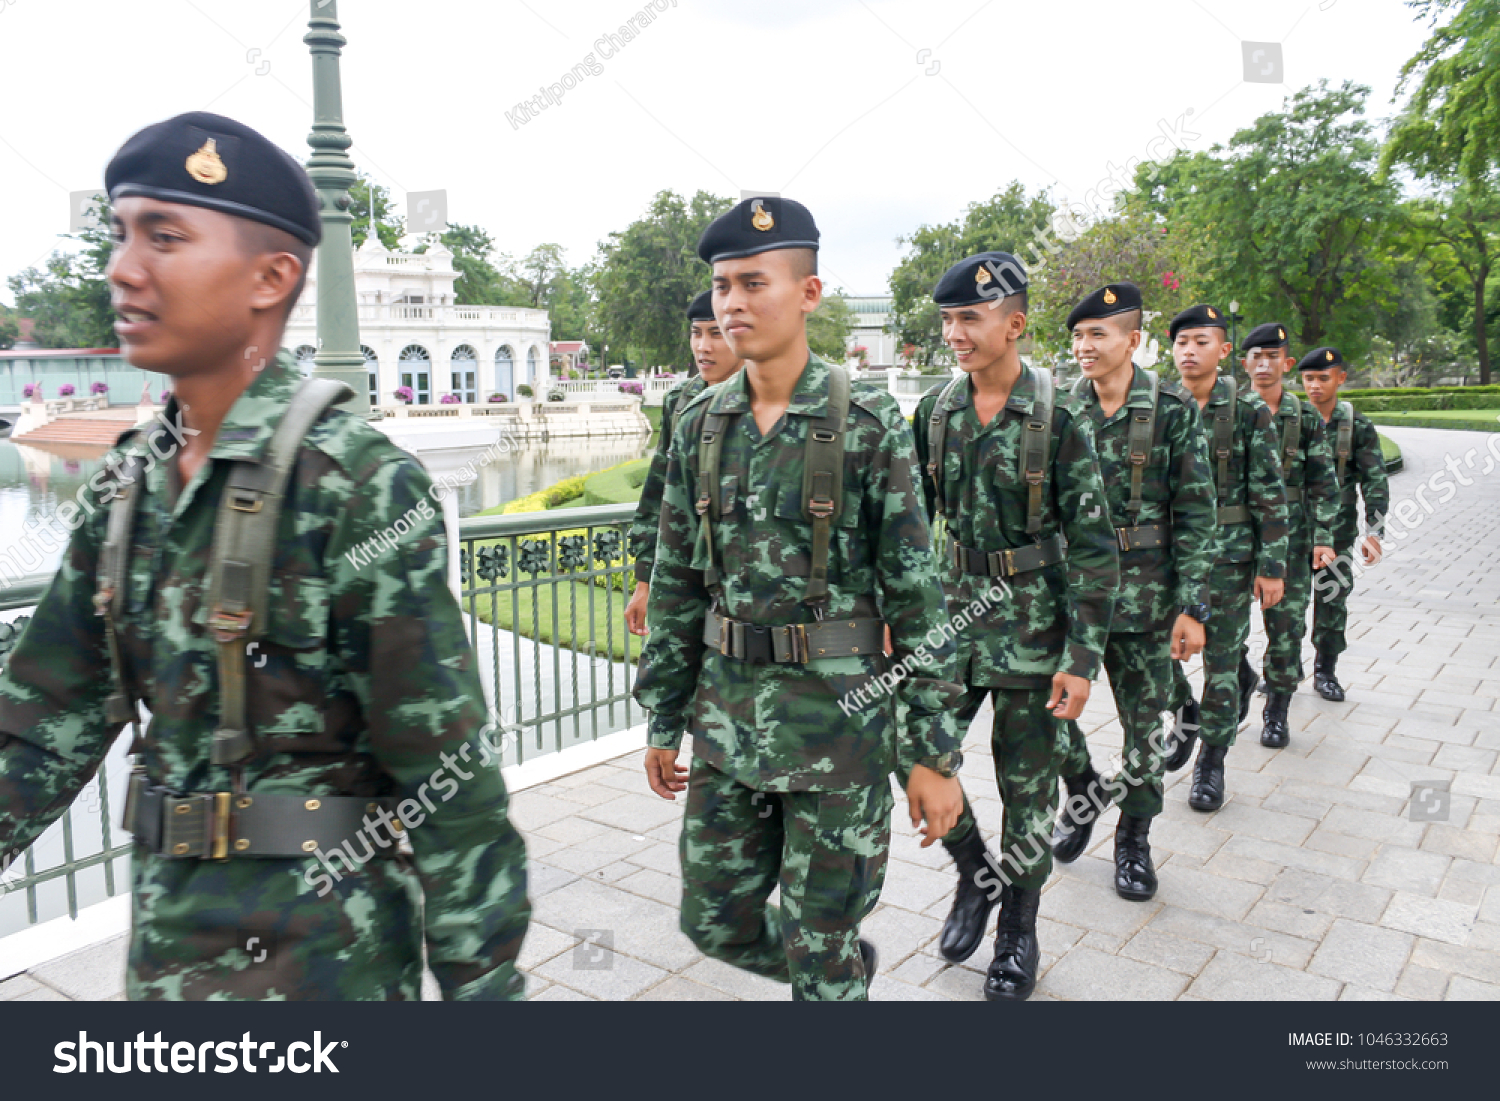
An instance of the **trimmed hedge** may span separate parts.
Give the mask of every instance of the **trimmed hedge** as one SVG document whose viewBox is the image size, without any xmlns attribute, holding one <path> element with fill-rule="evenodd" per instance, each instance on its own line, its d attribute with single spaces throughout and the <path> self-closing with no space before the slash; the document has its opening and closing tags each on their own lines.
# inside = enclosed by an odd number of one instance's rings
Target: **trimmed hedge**
<svg viewBox="0 0 1500 1101">
<path fill-rule="evenodd" d="M 1375 425 L 1474 431 L 1500 432 L 1500 407 L 1493 406 L 1487 410 L 1477 411 L 1455 410 L 1421 410 L 1410 412 L 1391 411 L 1385 412 L 1370 412 L 1366 414 Z"/>
<path fill-rule="evenodd" d="M 639 499 L 641 487 L 649 471 L 651 458 L 645 457 L 620 464 L 589 476 L 584 480 L 583 505 L 601 505 L 634 503 Z"/>
<path fill-rule="evenodd" d="M 1352 406 L 1364 413 L 1447 410 L 1481 410 L 1500 406 L 1500 387 L 1467 387 L 1424 390 L 1395 391 L 1387 393 L 1353 391 L 1341 393 L 1339 398 L 1349 401 Z"/>
</svg>

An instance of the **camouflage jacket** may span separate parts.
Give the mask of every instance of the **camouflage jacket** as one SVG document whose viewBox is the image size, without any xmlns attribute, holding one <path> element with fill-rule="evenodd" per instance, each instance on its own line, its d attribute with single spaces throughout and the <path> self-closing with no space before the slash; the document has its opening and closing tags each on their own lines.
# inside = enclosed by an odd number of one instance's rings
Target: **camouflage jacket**
<svg viewBox="0 0 1500 1101">
<path fill-rule="evenodd" d="M 1332 546 L 1332 530 L 1336 520 L 1338 503 L 1332 442 L 1315 407 L 1305 398 L 1284 390 L 1280 406 L 1273 416 L 1272 429 L 1286 488 L 1302 487 L 1302 501 L 1288 501 L 1289 545 L 1295 553 L 1310 554 L 1312 546 Z M 1293 401 L 1300 421 L 1299 444 L 1295 458 L 1287 464 L 1284 445 L 1287 425 L 1291 418 Z"/>
<path fill-rule="evenodd" d="M 882 617 L 890 627 L 895 654 L 852 655 L 799 664 L 749 664 L 706 648 L 702 635 L 711 597 L 701 572 L 710 564 L 695 509 L 702 421 L 708 411 L 730 415 L 720 465 L 722 515 L 711 532 L 722 579 L 719 610 L 728 617 L 770 627 L 816 620 L 803 598 L 811 564 L 811 526 L 800 509 L 807 425 L 826 413 L 829 364 L 813 354 L 798 380 L 786 414 L 762 437 L 753 418 L 746 371 L 708 389 L 678 415 L 664 487 L 660 531 L 648 610 L 649 635 L 634 695 L 650 711 L 649 744 L 674 749 L 688 730 L 695 755 L 750 788 L 767 791 L 830 790 L 882 784 L 897 762 L 939 755 L 958 749 L 952 641 L 947 634 L 929 527 L 919 492 L 909 427 L 889 393 L 855 381 L 846 425 L 842 509 L 833 529 L 829 560 L 827 619 Z M 894 675 L 893 662 L 909 673 L 884 692 L 873 678 Z M 894 696 L 910 709 L 898 730 Z"/>
<path fill-rule="evenodd" d="M 1383 533 L 1384 520 L 1390 506 L 1389 483 L 1376 427 L 1364 414 L 1354 409 L 1351 452 L 1346 461 L 1343 478 L 1339 488 L 1337 517 L 1334 526 L 1332 546 L 1338 549 L 1351 547 L 1359 535 L 1359 495 L 1363 494 L 1366 526 L 1370 533 L 1379 536 Z M 1331 455 L 1335 453 L 1338 422 L 1343 418 L 1336 404 L 1332 418 L 1325 425 Z"/>
<path fill-rule="evenodd" d="M 1214 488 L 1197 403 L 1178 385 L 1167 381 L 1160 386 L 1152 448 L 1142 474 L 1141 507 L 1136 521 L 1141 524 L 1166 524 L 1171 536 L 1170 546 L 1120 551 L 1120 579 L 1110 629 L 1112 633 L 1157 631 L 1169 627 L 1182 607 L 1209 603 L 1208 585 L 1217 539 Z M 1089 426 L 1099 462 L 1111 523 L 1116 529 L 1128 526 L 1131 476 L 1128 439 L 1132 410 L 1151 409 L 1151 385 L 1143 371 L 1137 366 L 1126 402 L 1111 416 L 1106 417 L 1091 384 L 1072 400 Z"/>
<path fill-rule="evenodd" d="M 663 487 L 666 474 L 674 418 L 677 409 L 686 407 L 706 386 L 702 376 L 696 376 L 668 390 L 663 397 L 660 433 L 657 449 L 652 458 L 629 533 L 631 552 L 635 559 L 635 577 L 638 582 L 649 582 L 654 559 Z"/>
<path fill-rule="evenodd" d="M 1026 534 L 1027 489 L 1018 472 L 1018 453 L 1026 416 L 1033 408 L 1035 390 L 1029 374 L 1023 371 L 1006 404 L 987 425 L 980 425 L 971 400 L 972 382 L 967 379 L 950 397 L 942 468 L 948 510 L 947 531 L 962 545 L 982 552 L 1016 548 L 1060 534 L 1068 541 L 1066 562 L 1010 577 L 1005 598 L 988 604 L 959 637 L 960 678 L 969 685 L 1020 688 L 1044 687 L 1058 671 L 1092 679 L 1097 675 L 1111 623 L 1113 596 L 1119 581 L 1119 555 L 1093 444 L 1064 393 L 1055 395 L 1050 467 L 1040 532 L 1034 538 Z M 945 559 L 945 589 L 951 611 L 972 605 L 995 580 L 962 572 Z M 929 422 L 942 386 L 931 389 L 919 403 L 913 422 L 929 512 L 934 508 L 937 492 L 925 474 L 929 451 Z"/>
<path fill-rule="evenodd" d="M 1218 507 L 1247 506 L 1251 518 L 1248 523 L 1220 525 L 1216 563 L 1254 563 L 1255 576 L 1277 579 L 1285 577 L 1288 548 L 1287 508 L 1278 453 L 1278 439 L 1271 427 L 1272 416 L 1269 407 L 1247 386 L 1239 387 L 1231 449 L 1227 464 L 1227 485 L 1218 485 L 1218 464 L 1213 445 L 1213 415 L 1230 400 L 1228 381 L 1220 375 L 1201 414 L 1201 426 L 1208 446 L 1210 471 L 1215 480 Z"/>
<path fill-rule="evenodd" d="M 529 919 L 524 845 L 508 819 L 506 790 L 483 733 L 486 709 L 472 650 L 447 579 L 447 544 L 426 472 L 386 436 L 345 411 L 330 409 L 310 431 L 289 481 L 274 552 L 267 632 L 246 664 L 247 716 L 258 750 L 243 768 L 246 792 L 321 796 L 396 796 L 432 809 L 407 832 L 415 856 L 374 859 L 334 882 L 316 858 L 167 859 L 136 846 L 128 993 L 138 999 L 268 998 L 360 1000 L 417 997 L 424 932 L 429 962 L 448 999 L 512 999 L 522 994 L 515 963 Z M 123 624 L 125 675 L 152 715 L 138 761 L 152 780 L 180 792 L 231 791 L 229 769 L 209 763 L 219 695 L 215 645 L 206 628 L 208 564 L 218 504 L 232 459 L 260 459 L 301 377 L 285 351 L 233 403 L 205 463 L 179 490 L 176 462 L 149 457 L 132 541 Z M 106 721 L 104 703 L 112 685 L 104 629 L 92 606 L 109 502 L 121 483 L 101 479 L 55 577 L 0 676 L 0 856 L 26 848 L 92 777 L 121 726 Z M 173 439 L 161 429 L 123 436 L 115 454 L 176 456 Z M 248 930 L 276 947 L 271 967 L 249 968 L 243 941 Z M 175 398 L 165 420 L 178 419 Z"/>
</svg>

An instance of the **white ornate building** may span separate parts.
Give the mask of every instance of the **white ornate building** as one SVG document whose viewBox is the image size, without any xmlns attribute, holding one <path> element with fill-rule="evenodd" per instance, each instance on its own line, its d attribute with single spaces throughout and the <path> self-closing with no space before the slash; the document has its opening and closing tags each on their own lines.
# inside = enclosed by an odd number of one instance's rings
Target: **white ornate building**
<svg viewBox="0 0 1500 1101">
<path fill-rule="evenodd" d="M 371 405 L 391 404 L 398 386 L 411 387 L 416 405 L 433 404 L 450 392 L 466 402 L 484 402 L 495 392 L 515 401 L 517 386 L 530 385 L 539 399 L 545 396 L 549 374 L 550 319 L 546 310 L 456 304 L 454 286 L 459 274 L 452 265 L 452 253 L 438 244 L 422 254 L 388 251 L 373 234 L 353 256 L 362 350 L 370 367 Z M 309 372 L 316 346 L 316 262 L 288 325 L 284 342 Z"/>
</svg>

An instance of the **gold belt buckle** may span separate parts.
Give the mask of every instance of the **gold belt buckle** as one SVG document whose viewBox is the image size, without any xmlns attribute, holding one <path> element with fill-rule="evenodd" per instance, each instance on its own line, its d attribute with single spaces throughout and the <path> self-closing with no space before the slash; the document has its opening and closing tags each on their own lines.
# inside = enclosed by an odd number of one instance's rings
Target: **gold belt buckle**
<svg viewBox="0 0 1500 1101">
<path fill-rule="evenodd" d="M 726 617 L 721 617 L 720 624 L 719 651 L 722 657 L 733 657 L 732 636 L 733 621 Z"/>
<path fill-rule="evenodd" d="M 227 860 L 230 828 L 230 808 L 231 794 L 227 792 L 216 792 L 213 796 L 213 810 L 211 818 L 209 853 L 211 860 Z"/>
<path fill-rule="evenodd" d="M 793 661 L 799 663 L 806 663 L 809 659 L 810 652 L 807 633 L 805 624 L 798 623 L 789 626 L 789 643 Z"/>
<path fill-rule="evenodd" d="M 1003 561 L 1005 566 L 1005 577 L 1013 576 L 1018 572 L 1015 563 L 1014 552 L 1014 548 L 1006 548 L 1001 552 Z"/>
</svg>

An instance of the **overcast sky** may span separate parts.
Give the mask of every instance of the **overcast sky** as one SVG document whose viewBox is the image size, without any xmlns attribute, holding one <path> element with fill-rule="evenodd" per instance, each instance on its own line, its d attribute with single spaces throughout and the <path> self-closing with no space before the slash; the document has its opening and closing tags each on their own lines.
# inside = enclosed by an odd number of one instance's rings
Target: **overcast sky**
<svg viewBox="0 0 1500 1101">
<path fill-rule="evenodd" d="M 1014 179 L 1076 201 L 1107 179 L 1110 165 L 1171 151 L 1168 132 L 1189 149 L 1208 149 L 1319 78 L 1371 85 L 1370 114 L 1388 116 L 1399 69 L 1427 34 L 1401 0 L 848 0 L 660 0 L 662 12 L 642 0 L 342 1 L 344 106 L 356 164 L 403 199 L 407 191 L 447 189 L 450 221 L 485 226 L 502 250 L 520 255 L 544 240 L 563 244 L 573 265 L 592 257 L 598 241 L 640 215 L 656 191 L 776 191 L 807 203 L 821 227 L 824 280 L 855 294 L 881 294 L 901 253 L 896 238 L 923 223 L 945 222 Z M 68 227 L 68 192 L 98 187 L 109 156 L 135 129 L 183 111 L 205 109 L 236 117 L 305 159 L 311 114 L 311 62 L 303 42 L 309 0 L 0 0 L 0 177 L 11 214 L 0 240 L 0 276 L 43 261 Z M 581 64 L 582 81 L 528 120 L 516 107 Z M 645 7 L 653 18 L 630 42 L 595 44 Z M 1269 50 L 1256 58 L 1256 82 L 1245 81 L 1247 41 L 1281 46 L 1280 84 Z"/>
</svg>

